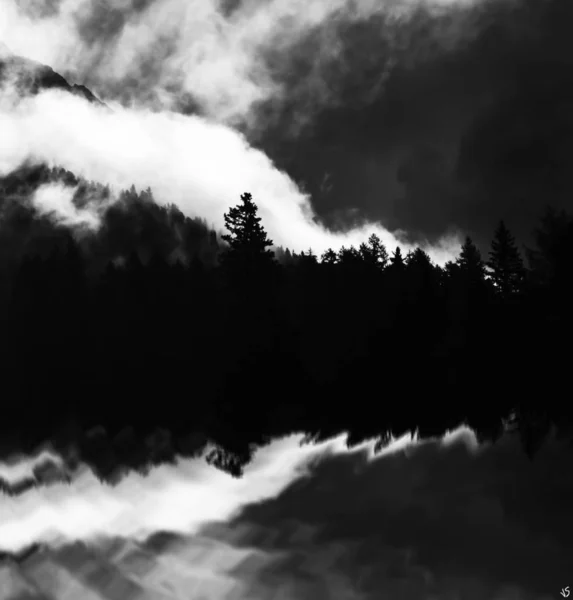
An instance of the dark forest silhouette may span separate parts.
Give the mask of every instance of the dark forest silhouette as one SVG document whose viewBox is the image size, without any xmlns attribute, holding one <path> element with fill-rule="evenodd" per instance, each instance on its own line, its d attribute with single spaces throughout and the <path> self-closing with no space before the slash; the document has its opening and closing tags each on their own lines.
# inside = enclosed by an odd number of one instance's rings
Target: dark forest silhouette
<svg viewBox="0 0 573 600">
<path fill-rule="evenodd" d="M 303 430 L 316 439 L 349 430 L 352 444 L 377 435 L 399 435 L 417 428 L 420 436 L 439 435 L 465 421 L 483 439 L 497 439 L 511 415 L 528 455 L 533 457 L 553 425 L 566 434 L 571 432 L 568 350 L 572 327 L 571 302 L 573 295 L 573 218 L 548 208 L 535 233 L 536 247 L 526 250 L 527 267 L 507 224 L 499 222 L 486 257 L 468 236 L 457 259 L 439 268 L 420 247 L 406 255 L 372 235 L 359 246 L 316 254 L 272 247 L 250 193 L 225 214 L 226 235 L 219 235 L 204 222 L 187 218 L 176 207 L 156 205 L 151 190 L 122 192 L 120 201 L 106 211 L 98 233 L 65 227 L 35 213 L 28 199 L 40 184 L 56 180 L 79 186 L 74 202 L 79 206 L 90 197 L 109 198 L 109 189 L 80 179 L 61 169 L 27 167 L 0 181 L 3 220 L 0 230 L 0 303 L 2 307 L 2 430 L 24 445 L 46 440 L 69 421 L 83 429 L 102 424 L 112 436 L 127 426 L 133 427 L 131 447 L 146 433 L 163 427 L 177 438 L 198 430 L 226 450 L 212 452 L 211 461 L 238 474 L 255 446 L 276 435 Z M 115 457 L 129 464 L 135 451 L 122 452 L 118 441 Z M 140 442 L 138 466 L 151 459 Z"/>
</svg>

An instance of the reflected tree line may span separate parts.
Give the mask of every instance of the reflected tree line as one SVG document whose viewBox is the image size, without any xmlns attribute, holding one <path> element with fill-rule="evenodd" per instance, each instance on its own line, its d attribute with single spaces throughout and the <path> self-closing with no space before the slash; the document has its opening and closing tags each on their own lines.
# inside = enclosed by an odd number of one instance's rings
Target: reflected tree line
<svg viewBox="0 0 573 600">
<path fill-rule="evenodd" d="M 3 222 L 0 232 L 0 302 L 2 307 L 3 429 L 22 428 L 44 438 L 66 418 L 87 425 L 101 424 L 112 431 L 130 425 L 143 432 L 162 426 L 172 432 L 203 431 L 233 455 L 240 465 L 247 461 L 254 446 L 273 436 L 297 430 L 319 438 L 350 430 L 352 444 L 377 435 L 399 435 L 416 428 L 420 436 L 439 435 L 465 421 L 484 439 L 495 440 L 511 420 L 530 456 L 534 455 L 553 425 L 566 434 L 571 428 L 569 345 L 571 337 L 573 282 L 573 217 L 548 208 L 535 230 L 535 247 L 522 254 L 508 226 L 501 221 L 493 233 L 490 250 L 486 255 L 467 237 L 456 260 L 440 267 L 420 248 L 405 254 L 372 235 L 359 246 L 326 251 L 323 255 L 272 248 L 254 200 L 248 192 L 225 214 L 226 234 L 220 236 L 202 221 L 189 219 L 173 206 L 158 207 L 151 192 L 124 191 L 119 202 L 106 210 L 98 233 L 61 225 L 37 214 L 27 200 L 38 185 L 56 179 L 78 187 L 74 201 L 79 208 L 110 193 L 106 188 L 81 181 L 63 170 L 31 168 L 4 180 L 1 186 Z"/>
</svg>

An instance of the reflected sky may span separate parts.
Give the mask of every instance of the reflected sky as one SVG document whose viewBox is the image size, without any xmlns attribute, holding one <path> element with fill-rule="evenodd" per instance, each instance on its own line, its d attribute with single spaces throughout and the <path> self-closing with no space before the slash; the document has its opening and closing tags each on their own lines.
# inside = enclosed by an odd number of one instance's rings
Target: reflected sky
<svg viewBox="0 0 573 600">
<path fill-rule="evenodd" d="M 348 451 L 344 436 L 316 445 L 301 445 L 302 435 L 280 439 L 259 451 L 241 479 L 235 479 L 195 458 L 156 468 L 146 477 L 132 473 L 115 486 L 101 484 L 87 468 L 79 469 L 69 483 L 53 483 L 0 499 L 0 550 L 17 550 L 37 541 L 46 545 L 20 564 L 5 560 L 0 571 L 0 580 L 11 598 L 20 598 L 24 592 L 40 597 L 45 592 L 58 596 L 67 588 L 84 598 L 188 598 L 192 588 L 197 598 L 334 598 L 419 598 L 533 599 L 553 598 L 570 582 L 573 546 L 569 538 L 573 528 L 572 503 L 571 446 L 552 438 L 533 463 L 526 458 L 517 439 L 507 435 L 493 446 L 478 446 L 471 431 L 462 428 L 440 440 L 419 442 L 414 436 L 404 436 L 375 457 L 371 442 Z M 18 477 L 25 473 L 24 460 L 3 465 L 0 475 Z"/>
</svg>

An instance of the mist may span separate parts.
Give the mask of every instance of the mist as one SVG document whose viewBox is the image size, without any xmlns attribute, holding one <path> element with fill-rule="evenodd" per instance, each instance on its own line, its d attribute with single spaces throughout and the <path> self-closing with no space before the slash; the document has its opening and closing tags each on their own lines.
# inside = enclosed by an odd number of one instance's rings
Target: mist
<svg viewBox="0 0 573 600">
<path fill-rule="evenodd" d="M 319 462 L 336 455 L 360 455 L 369 463 L 429 442 L 420 442 L 415 435 L 407 434 L 397 439 L 392 438 L 381 450 L 374 452 L 378 440 L 369 440 L 349 449 L 347 442 L 349 436 L 345 434 L 317 443 L 302 443 L 307 439 L 301 433 L 276 440 L 256 452 L 241 478 L 235 478 L 207 464 L 204 457 L 209 448 L 199 457 L 192 459 L 178 459 L 176 464 L 157 467 L 145 476 L 133 472 L 114 486 L 104 486 L 86 463 L 80 463 L 73 472 L 71 485 L 60 483 L 34 488 L 16 496 L 1 496 L 2 516 L 0 520 L 0 551 L 19 551 L 33 543 L 47 543 L 53 545 L 80 540 L 87 541 L 114 534 L 141 541 L 156 531 L 170 531 L 185 535 L 194 534 L 211 521 L 230 521 L 247 505 L 275 498 L 296 481 L 308 478 Z M 27 476 L 33 477 L 33 466 L 48 458 L 61 469 L 66 470 L 66 460 L 54 452 L 44 449 L 34 460 L 22 456 L 10 464 L 0 462 L 0 478 L 13 485 Z M 455 441 L 461 441 L 472 454 L 479 450 L 473 431 L 463 426 L 432 443 L 445 448 Z M 45 512 L 43 521 L 39 517 L 45 502 L 56 500 L 51 511 Z"/>
<path fill-rule="evenodd" d="M 95 206 L 89 203 L 87 207 L 77 208 L 73 202 L 74 194 L 77 189 L 71 186 L 66 186 L 59 184 L 46 184 L 41 186 L 36 190 L 31 199 L 32 205 L 40 215 L 45 215 L 49 217 L 58 224 L 70 227 L 85 227 L 91 229 L 97 229 L 101 223 L 99 218 L 103 207 L 99 202 Z"/>
<path fill-rule="evenodd" d="M 491 3 L 475 0 L 405 0 L 353 2 L 347 0 L 300 2 L 199 2 L 135 0 L 92 2 L 88 0 L 40 0 L 31 3 L 8 0 L 0 17 L 0 39 L 16 54 L 46 64 L 72 81 L 86 85 L 114 108 L 111 115 L 71 99 L 48 95 L 26 102 L 17 119 L 27 133 L 17 132 L 19 151 L 4 142 L 0 162 L 16 165 L 20 161 L 40 158 L 112 187 L 151 187 L 159 203 L 173 202 L 188 216 L 201 216 L 220 228 L 223 213 L 245 191 L 252 192 L 273 242 L 298 251 L 311 247 L 315 252 L 361 242 L 375 231 L 389 247 L 411 248 L 408 232 L 386 222 L 365 222 L 358 200 L 341 212 L 344 234 L 330 234 L 313 208 L 313 199 L 288 175 L 279 171 L 257 142 L 287 109 L 291 119 L 281 125 L 281 135 L 296 138 L 322 110 L 348 103 L 347 88 L 352 86 L 353 75 L 362 58 L 372 56 L 372 72 L 352 102 L 358 105 L 383 92 L 386 79 L 398 61 L 402 64 L 418 63 L 467 43 L 477 34 L 479 7 Z M 440 264 L 453 257 L 459 249 L 459 231 L 453 226 L 431 246 L 419 237 L 415 240 Z M 354 56 L 352 26 L 369 25 L 368 44 Z M 57 129 L 58 145 L 44 141 Z M 303 56 L 312 56 L 312 68 L 300 63 Z"/>
<path fill-rule="evenodd" d="M 8 590 L 15 594 L 20 574 L 60 598 L 70 588 L 83 598 L 108 597 L 110 565 L 114 582 L 139 591 L 139 597 L 187 597 L 190 591 L 227 599 L 241 593 L 247 598 L 316 597 L 295 592 L 309 591 L 308 574 L 328 588 L 330 598 L 378 598 L 381 592 L 389 598 L 550 598 L 548 591 L 568 573 L 571 557 L 566 531 L 570 521 L 567 461 L 571 458 L 562 441 L 553 438 L 536 463 L 528 463 L 520 453 L 518 441 L 509 434 L 496 444 L 478 444 L 471 429 L 461 426 L 442 437 L 420 441 L 412 433 L 393 440 L 381 453 L 374 453 L 375 439 L 348 449 L 346 434 L 311 445 L 299 434 L 278 439 L 257 451 L 241 480 L 210 467 L 201 457 L 155 468 L 145 477 L 132 472 L 116 486 L 102 485 L 84 464 L 78 467 L 71 483 L 39 486 L 14 497 L 0 497 L 0 550 L 16 551 L 33 543 L 45 546 L 21 562 L 0 565 Z M 24 477 L 24 457 L 8 465 L 0 463 L 0 477 Z M 303 575 L 291 565 L 304 563 Z M 268 582 L 271 567 L 276 577 Z"/>
<path fill-rule="evenodd" d="M 377 41 L 389 53 L 381 62 L 380 82 L 398 52 L 410 58 L 450 48 L 473 35 L 472 8 L 485 0 L 336 0 L 241 2 L 214 0 L 210 2 L 175 0 L 102 0 L 38 0 L 32 3 L 7 0 L 0 18 L 0 38 L 17 54 L 47 64 L 64 75 L 78 79 L 101 95 L 162 110 L 180 108 L 190 96 L 194 108 L 216 120 L 255 129 L 261 125 L 260 102 L 272 100 L 273 104 L 289 101 L 293 91 L 287 70 L 297 69 L 291 57 L 310 34 L 314 38 L 313 59 L 315 66 L 307 75 L 305 85 L 312 89 L 316 106 L 326 106 L 336 102 L 336 88 L 329 79 L 334 64 L 336 79 L 345 79 L 354 65 L 347 63 L 345 30 L 353 24 L 371 21 L 375 25 Z M 420 17 L 425 21 L 426 39 L 412 44 Z M 314 108 L 306 102 L 297 111 L 296 119 Z M 448 15 L 448 24 L 434 18 Z"/>
<path fill-rule="evenodd" d="M 264 224 L 275 244 L 287 246 L 299 252 L 310 247 L 316 252 L 362 242 L 371 232 L 377 232 L 387 246 L 396 247 L 400 240 L 377 224 L 367 224 L 346 233 L 331 233 L 314 221 L 308 198 L 285 173 L 279 171 L 266 155 L 250 146 L 244 136 L 228 127 L 197 116 L 122 107 L 114 103 L 113 109 L 98 106 L 60 91 L 47 91 L 17 103 L 4 101 L 0 106 L 0 125 L 3 135 L 0 151 L 0 174 L 6 175 L 28 161 L 62 167 L 86 179 L 108 185 L 117 193 L 134 185 L 141 190 L 150 187 L 159 203 L 174 203 L 188 216 L 200 216 L 219 229 L 223 227 L 223 213 L 236 203 L 243 191 L 250 191 L 258 204 Z M 36 195 L 34 201 L 41 213 L 57 214 L 59 222 L 78 222 L 78 214 L 69 215 L 71 190 L 51 188 Z M 439 263 L 454 255 L 458 240 L 451 237 L 438 247 L 428 249 L 431 256 Z M 93 207 L 80 218 L 97 228 L 97 212 Z"/>
</svg>

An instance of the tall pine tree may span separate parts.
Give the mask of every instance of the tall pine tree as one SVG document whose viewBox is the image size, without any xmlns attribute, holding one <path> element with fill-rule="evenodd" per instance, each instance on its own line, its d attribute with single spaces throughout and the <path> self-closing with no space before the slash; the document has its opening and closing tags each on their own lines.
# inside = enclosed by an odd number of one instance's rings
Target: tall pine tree
<svg viewBox="0 0 573 600">
<path fill-rule="evenodd" d="M 573 262 L 573 218 L 562 209 L 558 211 L 552 207 L 547 207 L 538 227 L 534 230 L 535 248 L 530 248 L 526 250 L 529 266 L 529 273 L 535 283 L 559 288 L 563 286 L 567 287 L 570 281 Z"/>
<path fill-rule="evenodd" d="M 368 243 L 362 243 L 360 246 L 360 254 L 363 260 L 368 264 L 375 266 L 381 270 L 385 268 L 389 260 L 389 256 L 386 248 L 380 239 L 378 235 L 374 233 L 368 239 Z"/>
<path fill-rule="evenodd" d="M 503 221 L 501 221 L 495 231 L 490 250 L 487 265 L 488 270 L 494 285 L 499 294 L 505 298 L 522 291 L 525 278 L 525 271 L 522 258 L 515 242 L 515 239 Z"/>
<path fill-rule="evenodd" d="M 461 252 L 456 261 L 459 268 L 460 275 L 464 278 L 466 284 L 472 287 L 480 286 L 485 280 L 486 271 L 484 262 L 478 248 L 470 237 L 466 236 L 465 240 L 461 248 Z"/>
<path fill-rule="evenodd" d="M 398 245 L 389 260 L 392 267 L 396 270 L 402 270 L 405 266 L 405 261 L 403 255 L 399 246 Z"/>
<path fill-rule="evenodd" d="M 250 193 L 243 193 L 241 197 L 241 203 L 224 214 L 225 226 L 229 233 L 221 237 L 230 246 L 222 253 L 220 264 L 226 289 L 223 306 L 222 330 L 232 335 L 232 343 L 222 350 L 222 361 L 225 367 L 222 389 L 218 392 L 221 398 L 229 399 L 230 403 L 241 402 L 233 407 L 254 418 L 258 414 L 263 415 L 261 403 L 266 395 L 264 377 L 271 376 L 274 367 L 270 360 L 274 355 L 280 336 L 277 317 L 278 265 L 273 252 L 269 248 L 273 245 L 262 225 L 257 206 L 253 201 Z M 256 384 L 251 372 L 261 373 Z"/>
<path fill-rule="evenodd" d="M 241 195 L 242 203 L 230 209 L 228 213 L 224 213 L 225 227 L 230 232 L 222 237 L 230 246 L 222 252 L 221 265 L 226 273 L 234 280 L 252 283 L 254 277 L 264 277 L 272 267 L 277 266 L 273 251 L 269 249 L 273 244 L 260 222 L 262 218 L 258 216 L 258 206 L 253 202 L 251 193 L 245 193 Z"/>
</svg>

